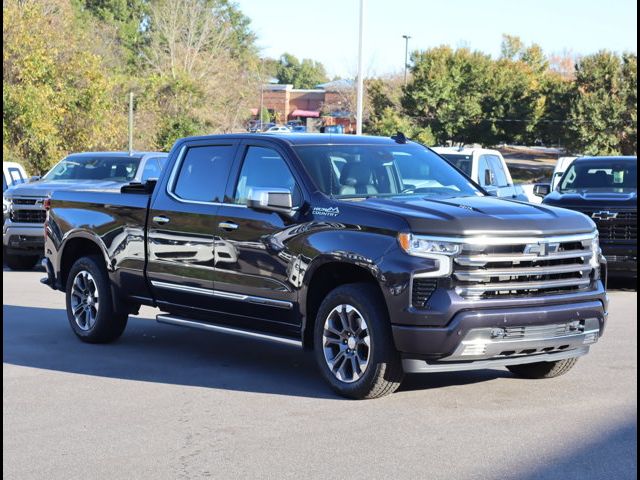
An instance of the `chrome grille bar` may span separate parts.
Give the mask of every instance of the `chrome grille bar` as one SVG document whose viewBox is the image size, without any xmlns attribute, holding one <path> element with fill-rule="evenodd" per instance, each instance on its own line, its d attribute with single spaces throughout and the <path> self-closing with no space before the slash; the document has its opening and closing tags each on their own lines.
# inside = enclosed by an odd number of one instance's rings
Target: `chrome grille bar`
<svg viewBox="0 0 640 480">
<path fill-rule="evenodd" d="M 474 255 L 464 255 L 455 258 L 455 262 L 460 265 L 467 266 L 482 266 L 491 262 L 524 262 L 528 261 L 535 262 L 554 260 L 562 260 L 576 258 L 584 258 L 585 261 L 590 259 L 592 255 L 591 250 L 573 250 L 571 251 L 566 251 L 553 254 L 543 257 L 534 254 L 493 255 L 482 254 Z"/>
<path fill-rule="evenodd" d="M 590 271 L 591 267 L 587 264 L 572 264 L 568 265 L 524 268 L 498 269 L 459 270 L 453 273 L 457 279 L 464 281 L 488 281 L 493 277 L 510 277 L 531 276 L 559 274 L 578 273 L 582 274 Z"/>
<path fill-rule="evenodd" d="M 548 281 L 497 283 L 491 283 L 468 286 L 460 286 L 456 287 L 456 292 L 462 296 L 472 296 L 477 297 L 489 292 L 506 292 L 554 289 L 568 287 L 581 287 L 588 286 L 591 282 L 590 278 L 584 279 L 569 278 L 568 279 Z"/>
</svg>

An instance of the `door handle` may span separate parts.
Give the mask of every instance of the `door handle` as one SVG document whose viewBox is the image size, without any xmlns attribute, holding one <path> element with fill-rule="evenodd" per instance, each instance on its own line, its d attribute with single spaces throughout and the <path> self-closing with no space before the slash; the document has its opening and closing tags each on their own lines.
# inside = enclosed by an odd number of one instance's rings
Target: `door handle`
<svg viewBox="0 0 640 480">
<path fill-rule="evenodd" d="M 227 221 L 225 222 L 220 222 L 218 227 L 224 230 L 229 231 L 237 230 L 239 227 L 236 223 Z"/>
<path fill-rule="evenodd" d="M 169 223 L 170 219 L 168 217 L 164 216 L 154 216 L 153 219 L 154 222 L 160 225 L 165 225 L 163 224 Z"/>
</svg>

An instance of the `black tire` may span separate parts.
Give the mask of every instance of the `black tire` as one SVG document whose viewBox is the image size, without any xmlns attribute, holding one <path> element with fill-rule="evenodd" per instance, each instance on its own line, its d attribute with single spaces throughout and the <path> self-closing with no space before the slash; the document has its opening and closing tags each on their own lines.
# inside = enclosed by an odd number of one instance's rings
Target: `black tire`
<svg viewBox="0 0 640 480">
<path fill-rule="evenodd" d="M 3 260 L 7 267 L 13 270 L 30 270 L 34 268 L 40 259 L 40 255 L 11 255 L 3 252 Z"/>
<path fill-rule="evenodd" d="M 522 378 L 533 379 L 541 379 L 557 377 L 566 373 L 577 363 L 578 358 L 571 358 L 552 362 L 542 362 L 527 364 L 507 366 L 507 369 L 517 376 Z"/>
<path fill-rule="evenodd" d="M 86 256 L 78 259 L 73 265 L 67 278 L 66 293 L 66 306 L 68 319 L 73 332 L 83 341 L 89 343 L 106 343 L 114 341 L 121 336 L 127 324 L 128 314 L 114 311 L 113 302 L 109 280 L 103 260 L 97 256 Z M 84 329 L 74 317 L 72 305 L 72 292 L 76 278 L 81 272 L 88 272 L 96 288 L 98 301 L 98 306 L 91 326 L 85 325 Z"/>
<path fill-rule="evenodd" d="M 404 375 L 399 354 L 394 345 L 387 310 L 378 290 L 372 285 L 364 283 L 355 283 L 341 286 L 331 291 L 322 303 L 316 317 L 314 335 L 314 348 L 316 361 L 323 376 L 335 392 L 348 398 L 357 399 L 373 399 L 392 393 L 399 387 Z M 325 356 L 323 343 L 324 325 L 329 315 L 342 305 L 349 305 L 355 308 L 362 316 L 366 323 L 369 337 L 368 362 L 360 377 L 350 383 L 340 380 L 332 371 Z"/>
</svg>

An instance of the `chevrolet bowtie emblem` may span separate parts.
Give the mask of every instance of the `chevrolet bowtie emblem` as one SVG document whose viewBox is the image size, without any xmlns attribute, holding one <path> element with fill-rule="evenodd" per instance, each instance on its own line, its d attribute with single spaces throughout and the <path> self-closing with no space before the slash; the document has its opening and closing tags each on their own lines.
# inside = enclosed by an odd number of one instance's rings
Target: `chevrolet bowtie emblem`
<svg viewBox="0 0 640 480">
<path fill-rule="evenodd" d="M 595 212 L 592 214 L 592 218 L 600 220 L 609 220 L 614 219 L 616 218 L 618 214 L 617 212 L 603 211 L 598 211 L 600 212 Z"/>
</svg>

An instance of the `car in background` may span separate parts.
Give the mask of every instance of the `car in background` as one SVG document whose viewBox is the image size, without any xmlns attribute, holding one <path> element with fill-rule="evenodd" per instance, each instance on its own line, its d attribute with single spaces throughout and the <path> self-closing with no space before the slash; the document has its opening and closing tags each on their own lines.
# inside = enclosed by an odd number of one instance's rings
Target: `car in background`
<svg viewBox="0 0 640 480">
<path fill-rule="evenodd" d="M 291 129 L 286 126 L 282 125 L 278 125 L 271 127 L 264 132 L 266 133 L 291 133 Z"/>
<path fill-rule="evenodd" d="M 565 208 L 582 212 L 593 220 L 598 228 L 600 245 L 607 261 L 609 276 L 614 277 L 637 277 L 637 157 L 580 157 L 572 161 L 553 192 L 548 184 L 536 184 L 536 190 L 541 194 L 547 193 L 543 200 L 543 204 Z"/>
<path fill-rule="evenodd" d="M 262 122 L 258 120 L 253 120 L 248 123 L 247 130 L 250 133 L 256 133 L 263 132 L 276 125 L 275 123 L 271 122 Z"/>
<path fill-rule="evenodd" d="M 522 186 L 514 184 L 506 162 L 499 151 L 480 148 L 434 147 L 433 150 L 454 166 L 464 173 L 491 195 L 503 198 L 511 198 L 528 202 L 532 200 L 526 193 Z"/>
<path fill-rule="evenodd" d="M 34 177 L 34 181 L 15 185 L 4 192 L 5 199 L 3 208 L 6 212 L 6 219 L 3 225 L 3 261 L 10 269 L 26 269 L 34 267 L 43 254 L 44 238 L 43 227 L 46 214 L 44 203 L 53 191 L 71 189 L 81 183 L 85 187 L 105 188 L 109 186 L 134 182 L 144 182 L 149 179 L 159 177 L 166 162 L 167 154 L 158 152 L 87 152 L 70 155 L 57 164 L 42 178 Z"/>
<path fill-rule="evenodd" d="M 288 127 L 292 130 L 296 127 L 301 126 L 303 126 L 303 124 L 301 120 L 291 120 L 287 122 L 286 125 Z"/>
<path fill-rule="evenodd" d="M 7 220 L 9 212 L 9 203 L 4 196 L 4 192 L 11 187 L 26 182 L 28 177 L 24 168 L 19 164 L 15 162 L 3 162 L 3 223 Z"/>
<path fill-rule="evenodd" d="M 570 156 L 568 157 L 559 157 L 554 170 L 551 180 L 551 191 L 556 189 L 564 173 L 575 159 L 579 157 Z"/>
<path fill-rule="evenodd" d="M 307 131 L 307 127 L 303 125 L 299 125 L 292 127 L 291 132 L 294 133 L 306 133 Z"/>
</svg>

